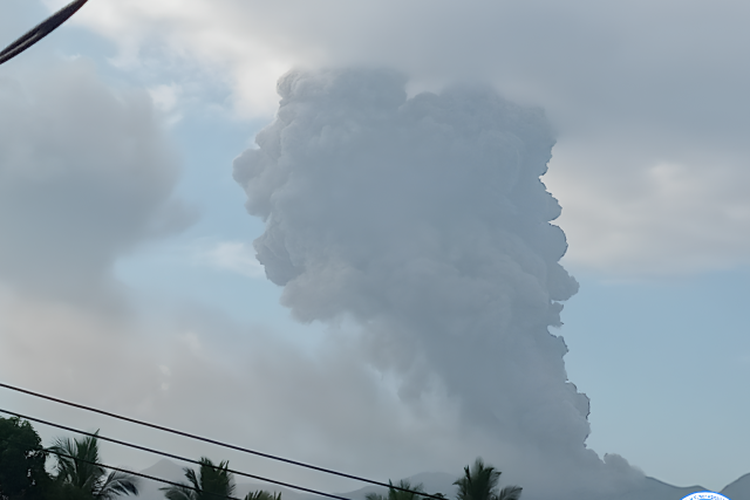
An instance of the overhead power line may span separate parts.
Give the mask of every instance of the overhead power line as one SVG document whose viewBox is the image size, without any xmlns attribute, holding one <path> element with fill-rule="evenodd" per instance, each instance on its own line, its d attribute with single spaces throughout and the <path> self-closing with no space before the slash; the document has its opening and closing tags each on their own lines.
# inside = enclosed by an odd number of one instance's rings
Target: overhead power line
<svg viewBox="0 0 750 500">
<path fill-rule="evenodd" d="M 32 46 L 48 35 L 63 23 L 82 7 L 88 0 L 74 0 L 12 43 L 0 52 L 0 64 L 6 62 Z"/>
<path fill-rule="evenodd" d="M 313 470 L 324 473 L 392 489 L 418 495 L 436 500 L 444 500 L 444 497 L 415 491 L 392 484 L 374 480 L 363 477 L 334 470 L 270 454 L 193 434 L 164 426 L 147 422 L 89 406 L 36 392 L 0 382 L 0 388 L 3 388 L 71 407 L 98 414 L 130 423 L 146 427 L 233 450 Z"/>
<path fill-rule="evenodd" d="M 171 453 L 101 435 L 97 433 L 92 433 L 46 420 L 37 418 L 0 408 L 0 413 L 8 414 L 19 418 L 87 436 L 146 452 L 198 465 L 202 465 L 200 461 Z M 350 500 L 349 498 L 297 485 L 231 469 L 225 469 L 229 472 L 236 475 L 294 489 L 321 496 L 332 498 L 338 500 Z M 218 470 L 219 466 L 213 466 L 213 468 Z"/>
</svg>

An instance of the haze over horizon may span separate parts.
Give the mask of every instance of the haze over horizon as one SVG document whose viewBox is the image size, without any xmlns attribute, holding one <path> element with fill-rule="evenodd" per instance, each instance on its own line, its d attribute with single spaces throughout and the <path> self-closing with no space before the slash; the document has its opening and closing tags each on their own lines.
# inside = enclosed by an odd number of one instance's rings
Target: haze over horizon
<svg viewBox="0 0 750 500">
<path fill-rule="evenodd" d="M 739 65 L 750 37 L 741 26 L 749 7 L 721 1 L 709 6 L 668 2 L 624 5 L 482 2 L 463 7 L 446 2 L 310 3 L 264 6 L 235 0 L 174 2 L 92 0 L 66 26 L 0 72 L 0 380 L 315 463 L 385 479 L 427 471 L 458 471 L 480 454 L 523 487 L 542 474 L 550 487 L 580 483 L 596 469 L 600 489 L 647 475 L 681 486 L 699 483 L 717 490 L 750 470 L 744 389 L 750 373 L 750 343 L 742 311 L 747 298 L 750 204 L 746 192 L 747 70 Z M 192 455 L 213 451 L 2 393 L 3 405 L 155 443 Z M 9 41 L 65 1 L 8 1 L 0 18 L 0 38 Z M 238 457 L 236 466 L 341 490 L 348 485 Z M 105 457 L 137 467 L 151 462 L 134 453 L 105 446 Z"/>
</svg>

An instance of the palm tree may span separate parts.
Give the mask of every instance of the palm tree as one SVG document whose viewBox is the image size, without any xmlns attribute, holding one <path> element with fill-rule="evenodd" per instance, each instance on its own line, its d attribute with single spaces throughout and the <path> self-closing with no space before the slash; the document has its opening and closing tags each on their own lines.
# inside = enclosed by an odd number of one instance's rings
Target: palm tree
<svg viewBox="0 0 750 500">
<path fill-rule="evenodd" d="M 57 462 L 55 479 L 64 489 L 77 491 L 78 495 L 96 500 L 111 500 L 121 495 L 138 495 L 138 481 L 136 477 L 122 472 L 114 471 L 107 474 L 105 468 L 100 465 L 97 431 L 94 436 L 88 436 L 80 439 L 58 438 L 48 451 L 56 455 Z"/>
<path fill-rule="evenodd" d="M 394 488 L 392 483 L 389 479 L 389 490 L 387 496 L 376 493 L 370 493 L 365 496 L 366 500 L 421 500 L 423 497 L 417 493 L 424 493 L 423 485 L 419 484 L 412 486 L 408 480 L 403 479 L 398 482 L 397 486 L 399 489 Z M 411 490 L 409 491 L 402 491 L 404 490 Z"/>
<path fill-rule="evenodd" d="M 471 469 L 469 466 L 464 467 L 464 476 L 453 483 L 458 486 L 457 500 L 519 500 L 522 492 L 522 488 L 518 486 L 509 486 L 504 488 L 498 492 L 497 487 L 501 473 L 490 465 L 485 465 L 481 458 L 477 458 Z"/>
<path fill-rule="evenodd" d="M 194 469 L 187 467 L 183 469 L 189 484 L 183 482 L 178 486 L 173 486 L 161 488 L 168 500 L 219 500 L 231 497 L 235 489 L 233 475 L 228 469 L 228 461 L 223 461 L 217 466 L 209 459 L 203 456 L 200 460 L 200 467 L 197 475 Z"/>
<path fill-rule="evenodd" d="M 258 490 L 253 492 L 249 492 L 245 497 L 244 500 L 281 500 L 281 492 L 272 493 L 264 490 Z"/>
</svg>

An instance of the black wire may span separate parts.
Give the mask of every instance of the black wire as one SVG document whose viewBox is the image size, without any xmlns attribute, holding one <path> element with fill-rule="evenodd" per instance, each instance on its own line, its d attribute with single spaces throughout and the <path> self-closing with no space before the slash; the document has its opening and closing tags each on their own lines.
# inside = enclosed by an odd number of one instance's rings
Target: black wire
<svg viewBox="0 0 750 500">
<path fill-rule="evenodd" d="M 416 494 L 437 500 L 444 500 L 444 497 L 419 492 L 388 483 L 381 482 L 350 474 L 293 460 L 211 439 L 182 431 L 124 416 L 103 410 L 35 392 L 0 382 L 0 387 L 72 407 L 158 430 L 242 452 L 321 472 L 404 492 Z"/>
<path fill-rule="evenodd" d="M 18 55 L 38 42 L 52 32 L 69 18 L 85 4 L 89 0 L 75 0 L 59 10 L 51 16 L 5 48 L 0 54 L 0 64 L 4 63 Z"/>
<path fill-rule="evenodd" d="M 91 437 L 154 454 L 198 465 L 203 465 L 200 461 L 174 454 L 139 445 L 104 436 L 97 433 L 92 433 L 49 421 L 25 415 L 0 408 L 0 413 L 8 414 L 23 419 Z M 233 474 L 282 486 L 306 492 L 339 500 L 350 500 L 349 498 L 316 490 L 305 487 L 239 471 L 230 469 L 225 469 L 229 472 Z M 218 466 L 211 466 L 218 471 Z"/>
</svg>

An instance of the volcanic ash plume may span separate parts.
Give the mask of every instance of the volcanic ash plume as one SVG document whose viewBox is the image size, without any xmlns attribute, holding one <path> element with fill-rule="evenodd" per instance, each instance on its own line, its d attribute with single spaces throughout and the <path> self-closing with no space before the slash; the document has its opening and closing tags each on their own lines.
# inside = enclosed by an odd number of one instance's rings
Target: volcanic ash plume
<svg viewBox="0 0 750 500">
<path fill-rule="evenodd" d="M 567 346 L 548 329 L 560 324 L 561 303 L 576 293 L 578 285 L 558 263 L 568 247 L 562 230 L 549 223 L 560 215 L 560 207 L 539 179 L 546 171 L 554 140 L 542 111 L 515 106 L 487 88 L 455 88 L 439 94 L 423 93 L 407 99 L 404 77 L 393 72 L 365 70 L 334 70 L 318 72 L 290 72 L 279 81 L 280 105 L 276 120 L 256 137 L 258 148 L 245 151 L 235 162 L 235 179 L 247 190 L 249 212 L 266 220 L 266 231 L 254 244 L 269 279 L 284 287 L 282 301 L 300 321 L 351 319 L 361 326 L 372 364 L 400 374 L 402 400 L 416 400 L 437 381 L 447 394 L 459 402 L 466 425 L 481 428 L 512 449 L 530 453 L 527 463 L 576 463 L 585 468 L 602 463 L 583 445 L 588 433 L 588 399 L 567 380 L 563 359 Z"/>
</svg>

